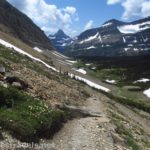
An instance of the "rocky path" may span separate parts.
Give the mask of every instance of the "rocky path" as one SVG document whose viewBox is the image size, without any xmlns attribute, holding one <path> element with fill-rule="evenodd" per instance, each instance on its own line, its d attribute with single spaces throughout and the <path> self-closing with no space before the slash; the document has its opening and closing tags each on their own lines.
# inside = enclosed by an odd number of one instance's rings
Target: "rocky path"
<svg viewBox="0 0 150 150">
<path fill-rule="evenodd" d="M 85 105 L 83 108 L 88 110 L 89 111 L 101 114 L 101 117 L 95 117 L 77 118 L 72 120 L 65 124 L 61 131 L 60 131 L 54 136 L 52 140 L 46 142 L 52 144 L 54 149 L 57 150 L 119 150 L 119 149 L 123 150 L 124 148 L 120 145 L 121 146 L 115 144 L 112 135 L 115 131 L 113 124 L 111 124 L 109 119 L 105 113 L 105 111 L 103 105 L 100 101 L 98 97 L 93 96 L 88 99 L 87 100 Z"/>
</svg>

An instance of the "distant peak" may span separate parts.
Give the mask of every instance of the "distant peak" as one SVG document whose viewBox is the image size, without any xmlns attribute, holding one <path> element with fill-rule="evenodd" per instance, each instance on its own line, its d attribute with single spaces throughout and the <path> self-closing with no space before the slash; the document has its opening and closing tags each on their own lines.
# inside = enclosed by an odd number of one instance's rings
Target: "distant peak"
<svg viewBox="0 0 150 150">
<path fill-rule="evenodd" d="M 55 33 L 58 34 L 65 34 L 63 30 L 61 29 L 60 29 Z"/>
<path fill-rule="evenodd" d="M 54 35 L 55 37 L 64 38 L 71 38 L 67 35 L 66 35 L 62 29 L 59 29 Z"/>
<path fill-rule="evenodd" d="M 107 21 L 101 26 L 115 26 L 113 25 L 117 26 L 115 25 L 121 25 L 125 24 L 125 23 L 116 19 L 112 19 Z"/>
</svg>

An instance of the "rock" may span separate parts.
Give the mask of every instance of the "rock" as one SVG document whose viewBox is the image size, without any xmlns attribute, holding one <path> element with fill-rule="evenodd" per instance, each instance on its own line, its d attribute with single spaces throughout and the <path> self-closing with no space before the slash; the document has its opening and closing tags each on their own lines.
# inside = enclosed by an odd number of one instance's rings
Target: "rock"
<svg viewBox="0 0 150 150">
<path fill-rule="evenodd" d="M 15 76 L 7 76 L 6 78 L 6 82 L 7 82 L 13 86 L 23 90 L 26 90 L 28 88 L 28 84 L 24 81 Z"/>
<path fill-rule="evenodd" d="M 17 89 L 22 89 L 22 87 L 21 83 L 17 82 L 13 82 L 12 85 L 14 87 L 19 88 Z"/>
<path fill-rule="evenodd" d="M 1 64 L 0 66 L 0 74 L 5 74 L 6 72 L 5 66 L 4 68 Z"/>
<path fill-rule="evenodd" d="M 124 144 L 124 139 L 122 138 L 117 134 L 112 132 L 111 134 L 115 144 L 123 146 Z"/>
<path fill-rule="evenodd" d="M 55 107 L 60 109 L 63 110 L 69 110 L 70 111 L 72 116 L 75 117 L 102 117 L 102 114 L 99 112 L 94 112 L 87 109 L 80 108 L 75 106 L 71 106 L 64 104 L 59 104 L 55 105 Z"/>
</svg>

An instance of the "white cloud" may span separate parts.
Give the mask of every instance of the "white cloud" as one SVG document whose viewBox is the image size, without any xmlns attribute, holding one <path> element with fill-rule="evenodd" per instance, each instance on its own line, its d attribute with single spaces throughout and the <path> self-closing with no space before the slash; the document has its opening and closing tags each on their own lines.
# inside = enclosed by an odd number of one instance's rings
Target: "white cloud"
<svg viewBox="0 0 150 150">
<path fill-rule="evenodd" d="M 119 2 L 121 2 L 121 0 L 107 0 L 107 4 L 110 5 L 115 4 Z"/>
<path fill-rule="evenodd" d="M 150 0 L 137 0 L 139 1 L 135 0 L 107 0 L 107 4 L 112 5 L 118 3 L 120 3 L 124 9 L 124 12 L 122 16 L 122 19 L 127 20 L 131 19 L 135 17 L 146 17 L 150 15 Z"/>
<path fill-rule="evenodd" d="M 142 9 L 141 9 L 143 16 L 150 16 L 150 1 L 146 1 L 148 2 L 144 2 L 142 5 Z"/>
<path fill-rule="evenodd" d="M 84 30 L 88 30 L 88 29 L 92 28 L 94 22 L 92 21 L 94 20 L 89 20 L 86 25 L 85 24 Z"/>
<path fill-rule="evenodd" d="M 72 6 L 68 6 L 64 8 L 58 8 L 56 5 L 48 4 L 44 1 L 46 0 L 6 0 L 9 2 L 14 6 L 27 15 L 42 29 L 47 33 L 53 34 L 54 33 L 59 29 L 62 29 L 67 33 L 73 34 L 69 36 L 73 36 L 74 30 L 70 27 L 72 23 L 79 20 L 76 8 Z M 66 28 L 67 27 L 69 28 Z"/>
</svg>

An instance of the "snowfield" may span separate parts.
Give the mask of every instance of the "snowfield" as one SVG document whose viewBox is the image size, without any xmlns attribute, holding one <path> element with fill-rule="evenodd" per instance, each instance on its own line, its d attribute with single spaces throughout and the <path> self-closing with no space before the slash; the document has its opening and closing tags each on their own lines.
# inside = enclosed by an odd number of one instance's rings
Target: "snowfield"
<svg viewBox="0 0 150 150">
<path fill-rule="evenodd" d="M 71 78 L 75 78 L 77 80 L 81 81 L 85 83 L 91 87 L 92 87 L 96 89 L 101 90 L 108 93 L 109 91 L 110 93 L 110 89 L 106 88 L 91 81 L 86 79 L 79 76 L 77 76 L 73 74 L 69 73 L 69 75 Z"/>
<path fill-rule="evenodd" d="M 116 81 L 114 80 L 107 80 L 109 79 L 105 80 L 107 83 L 112 84 L 116 84 Z"/>
<path fill-rule="evenodd" d="M 144 78 L 141 79 L 134 82 L 135 83 L 143 83 L 141 82 L 145 83 L 150 81 L 150 79 Z"/>
<path fill-rule="evenodd" d="M 148 89 L 143 92 L 146 96 L 150 98 L 150 88 Z"/>
<path fill-rule="evenodd" d="M 137 24 L 133 25 L 133 24 L 128 25 L 118 26 L 118 30 L 122 33 L 127 34 L 132 34 L 143 31 L 144 30 L 149 29 L 150 27 L 150 21 L 146 22 L 140 24 Z"/>
<path fill-rule="evenodd" d="M 108 22 L 108 23 L 102 25 L 102 27 L 107 27 L 112 25 L 113 23 L 112 22 Z"/>
<path fill-rule="evenodd" d="M 97 47 L 93 46 L 91 46 L 84 49 L 90 50 L 88 49 L 95 49 Z"/>
<path fill-rule="evenodd" d="M 38 58 L 34 57 L 28 53 L 17 47 L 1 39 L 0 40 L 0 44 L 1 44 L 9 48 L 11 48 L 17 52 L 26 56 L 32 59 L 33 60 L 34 60 L 41 63 L 47 67 L 48 68 L 54 71 L 59 72 L 57 69 L 49 65 L 43 61 Z"/>
<path fill-rule="evenodd" d="M 79 70 L 75 70 L 83 74 L 87 74 L 87 72 L 83 69 L 77 69 Z"/>
<path fill-rule="evenodd" d="M 38 52 L 42 53 L 43 51 L 37 47 L 34 47 L 33 49 Z"/>
<path fill-rule="evenodd" d="M 83 40 L 78 43 L 81 44 L 82 44 L 93 40 L 98 38 L 99 37 L 99 33 L 97 33 L 93 36 L 91 36 L 86 39 Z"/>
<path fill-rule="evenodd" d="M 73 64 L 77 63 L 77 61 L 69 60 L 65 60 L 68 62 Z"/>
</svg>

